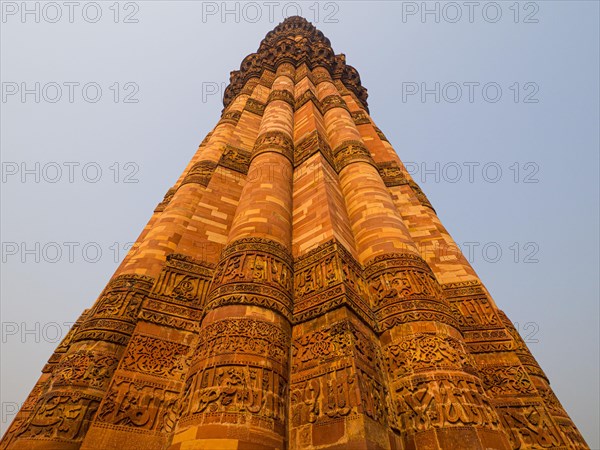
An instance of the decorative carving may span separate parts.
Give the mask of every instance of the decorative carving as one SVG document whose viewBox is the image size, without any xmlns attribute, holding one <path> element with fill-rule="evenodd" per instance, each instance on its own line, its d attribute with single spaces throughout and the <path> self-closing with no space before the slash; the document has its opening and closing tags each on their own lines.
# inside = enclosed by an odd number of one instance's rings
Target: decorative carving
<svg viewBox="0 0 600 450">
<path fill-rule="evenodd" d="M 96 397 L 78 393 L 65 393 L 48 394 L 40 400 L 32 413 L 16 432 L 15 437 L 28 439 L 61 440 L 78 442 L 82 440 L 98 407 L 100 400 Z"/>
<path fill-rule="evenodd" d="M 291 318 L 291 308 L 292 270 L 291 257 L 286 248 L 276 242 L 260 238 L 244 238 L 233 242 L 224 250 L 220 261 L 215 272 L 207 306 L 212 308 L 228 304 L 257 304 L 280 313 L 287 318 Z"/>
<path fill-rule="evenodd" d="M 333 360 L 350 356 L 354 356 L 368 367 L 373 369 L 378 368 L 379 362 L 375 345 L 347 319 L 333 325 L 299 337 L 292 344 L 292 372 L 295 373 L 315 367 L 323 367 Z"/>
<path fill-rule="evenodd" d="M 377 163 L 377 166 L 379 173 L 387 187 L 399 186 L 400 185 L 408 184 L 408 180 L 405 174 L 398 164 L 394 161 L 385 162 Z"/>
<path fill-rule="evenodd" d="M 294 384 L 291 389 L 291 427 L 297 427 L 307 423 L 325 422 L 357 414 L 361 401 L 358 394 L 357 378 L 351 367 L 347 367 L 328 371 L 324 375 Z"/>
<path fill-rule="evenodd" d="M 190 169 L 181 183 L 181 187 L 182 186 L 189 183 L 196 183 L 206 187 L 209 183 L 212 176 L 217 166 L 216 162 L 210 161 L 201 161 L 194 164 L 191 169 Z"/>
<path fill-rule="evenodd" d="M 212 277 L 212 266 L 181 254 L 169 254 L 165 266 L 158 278 L 152 290 L 152 296 L 161 299 L 172 302 L 181 303 L 195 307 L 200 307 L 207 293 Z"/>
<path fill-rule="evenodd" d="M 316 153 L 319 151 L 332 167 L 335 167 L 333 156 L 331 150 L 331 148 L 324 137 L 323 138 L 317 129 L 308 134 L 295 146 L 294 153 L 294 165 L 297 167 Z"/>
<path fill-rule="evenodd" d="M 287 369 L 289 337 L 280 327 L 264 321 L 246 318 L 229 318 L 208 325 L 202 328 L 199 337 L 198 348 L 194 356 L 199 359 L 206 359 L 221 355 L 236 354 L 242 353 L 261 356 L 271 360 Z"/>
<path fill-rule="evenodd" d="M 356 125 L 369 124 L 371 123 L 368 113 L 367 114 L 364 110 L 360 110 L 358 111 L 352 112 L 351 115 Z"/>
<path fill-rule="evenodd" d="M 316 86 L 322 82 L 332 82 L 332 77 L 327 71 L 323 70 L 318 71 L 316 70 L 312 72 L 312 77 L 314 85 L 315 86 Z"/>
<path fill-rule="evenodd" d="M 269 131 L 260 135 L 256 140 L 252 156 L 254 157 L 259 154 L 268 151 L 280 153 L 287 158 L 293 163 L 294 147 L 292 139 L 285 133 L 280 131 Z"/>
<path fill-rule="evenodd" d="M 278 100 L 283 101 L 289 104 L 293 109 L 295 106 L 294 94 L 287 90 L 272 90 L 268 98 L 267 103 Z"/>
<path fill-rule="evenodd" d="M 244 95 L 252 95 L 253 92 L 255 88 L 259 83 L 261 79 L 254 78 L 249 80 L 245 83 L 245 84 L 243 88 L 240 92 L 240 94 Z"/>
<path fill-rule="evenodd" d="M 248 173 L 251 153 L 247 151 L 240 148 L 236 148 L 228 144 L 225 147 L 222 155 L 219 162 L 219 165 L 235 171 L 245 175 Z"/>
<path fill-rule="evenodd" d="M 135 371 L 163 378 L 169 378 L 183 381 L 189 365 L 188 353 L 190 349 L 189 346 L 168 341 L 150 336 L 135 334 L 130 341 L 122 361 L 121 368 L 126 370 Z"/>
<path fill-rule="evenodd" d="M 198 322 L 185 319 L 160 312 L 144 309 L 139 313 L 139 319 L 152 323 L 186 331 L 196 332 L 199 326 Z"/>
<path fill-rule="evenodd" d="M 407 181 L 409 185 L 413 190 L 414 192 L 416 197 L 422 205 L 427 207 L 431 209 L 435 212 L 435 210 L 430 202 L 427 197 L 418 185 L 417 183 L 412 180 Z"/>
<path fill-rule="evenodd" d="M 430 269 L 422 258 L 411 254 L 386 254 L 374 258 L 365 268 L 365 277 L 369 283 L 373 305 L 380 331 L 384 331 L 399 324 L 415 321 L 435 321 L 448 324 L 458 329 L 458 324 L 453 311 L 443 298 L 441 289 Z"/>
<path fill-rule="evenodd" d="M 133 427 L 143 431 L 157 431 L 170 432 L 174 429 L 178 415 L 177 404 L 179 392 L 166 389 L 160 384 L 123 378 L 114 380 L 98 414 L 96 419 L 100 424 L 104 423 L 124 427 Z"/>
<path fill-rule="evenodd" d="M 440 290 L 435 279 L 431 273 L 420 270 L 408 270 L 405 268 L 398 268 L 397 270 L 382 272 L 370 279 L 370 287 L 373 299 L 373 306 L 376 311 L 383 307 L 402 299 L 423 298 L 435 298 L 440 294 Z"/>
<path fill-rule="evenodd" d="M 242 113 L 241 111 L 237 111 L 233 110 L 234 111 L 225 111 L 222 115 L 219 124 L 223 124 L 225 123 L 235 125 L 238 123 L 241 117 Z"/>
<path fill-rule="evenodd" d="M 246 110 L 254 114 L 261 116 L 265 113 L 264 112 L 266 105 L 252 98 L 248 98 L 245 105 L 244 110 Z"/>
<path fill-rule="evenodd" d="M 72 337 L 72 343 L 87 340 L 100 340 L 121 345 L 126 344 L 135 326 L 135 320 L 137 319 L 142 302 L 147 296 L 155 278 L 139 275 L 121 275 L 110 281 L 95 304 Z"/>
<path fill-rule="evenodd" d="M 496 396 L 505 395 L 509 395 L 513 396 L 516 394 L 536 395 L 536 391 L 528 375 L 522 366 L 487 365 L 480 368 L 480 372 L 486 391 Z"/>
<path fill-rule="evenodd" d="M 484 297 L 466 298 L 462 298 L 455 301 L 451 301 L 451 305 L 458 311 L 459 322 L 462 330 L 471 329 L 479 327 L 496 327 L 501 326 L 501 322 L 494 307 L 492 306 L 487 297 L 483 296 Z"/>
<path fill-rule="evenodd" d="M 415 433 L 437 428 L 469 426 L 478 426 L 498 430 L 499 420 L 480 384 L 475 378 L 466 378 L 448 375 L 438 375 L 434 377 L 417 377 L 395 386 L 390 420 L 392 427 L 402 433 Z"/>
<path fill-rule="evenodd" d="M 339 94 L 333 94 L 323 98 L 321 102 L 321 106 L 322 114 L 324 114 L 331 109 L 336 108 L 342 108 L 348 111 L 350 111 L 346 103 L 343 99 Z"/>
<path fill-rule="evenodd" d="M 199 147 L 203 147 L 207 145 L 209 141 L 213 134 L 213 131 L 210 131 L 205 137 L 201 143 Z"/>
<path fill-rule="evenodd" d="M 261 76 L 261 84 L 269 81 L 265 75 L 272 77 L 277 67 L 283 64 L 291 64 L 295 67 L 301 67 L 305 65 L 310 69 L 318 67 L 325 69 L 312 74 L 315 85 L 322 81 L 329 81 L 333 78 L 341 81 L 356 97 L 363 107 L 367 109 L 367 90 L 361 86 L 360 77 L 357 71 L 346 63 L 344 55 L 335 55 L 327 38 L 304 18 L 294 16 L 287 19 L 280 24 L 263 39 L 257 52 L 246 57 L 241 64 L 240 70 L 231 73 L 230 82 L 224 94 L 224 104 L 226 108 L 241 91 L 247 81 L 255 77 Z M 280 74 L 286 75 L 285 71 Z M 323 73 L 327 74 L 326 78 Z"/>
<path fill-rule="evenodd" d="M 176 192 L 176 188 L 172 187 L 167 192 L 164 196 L 163 200 L 157 206 L 154 211 L 155 212 L 162 212 L 170 202 L 174 196 Z"/>
<path fill-rule="evenodd" d="M 343 305 L 347 306 L 374 328 L 373 320 L 370 307 L 366 302 L 368 295 L 362 275 L 362 268 L 337 240 L 331 240 L 310 251 L 295 262 L 295 284 L 294 321 L 298 323 L 316 317 Z"/>
<path fill-rule="evenodd" d="M 508 434 L 513 449 L 518 450 L 532 449 L 557 448 L 565 445 L 560 432 L 549 416 L 541 405 L 532 404 L 532 405 L 517 407 L 496 407 L 503 425 Z"/>
<path fill-rule="evenodd" d="M 360 141 L 349 140 L 344 142 L 335 148 L 333 152 L 336 164 L 337 171 L 339 172 L 350 163 L 358 161 L 366 162 L 373 165 L 375 164 L 369 151 L 364 144 Z"/>
<path fill-rule="evenodd" d="M 296 99 L 294 109 L 297 111 L 303 106 L 310 101 L 312 102 L 322 116 L 323 112 L 320 102 L 312 90 L 309 89 L 304 92 Z"/>
<path fill-rule="evenodd" d="M 87 386 L 104 390 L 107 386 L 120 360 L 112 355 L 100 353 L 89 350 L 79 350 L 75 352 L 65 355 L 59 363 L 52 374 L 51 382 L 53 386 L 70 385 L 76 385 Z"/>
<path fill-rule="evenodd" d="M 386 409 L 385 400 L 386 394 L 383 385 L 372 377 L 366 372 L 359 368 L 357 370 L 359 389 L 361 393 L 361 397 L 362 409 L 365 414 L 376 422 L 384 423 L 386 420 Z"/>
<path fill-rule="evenodd" d="M 475 362 L 463 344 L 458 340 L 446 335 L 422 333 L 418 334 L 402 336 L 402 340 L 386 347 L 383 352 L 388 373 L 392 379 L 400 379 L 408 375 L 431 370 L 458 370 L 476 374 Z"/>
<path fill-rule="evenodd" d="M 385 141 L 389 143 L 389 141 L 382 131 L 377 127 L 374 127 L 377 134 L 382 141 Z"/>
<path fill-rule="evenodd" d="M 286 379 L 276 372 L 266 368 L 254 367 L 247 365 L 231 365 L 227 366 L 206 367 L 188 379 L 184 390 L 185 394 L 182 402 L 184 418 L 180 420 L 180 424 L 184 425 L 195 419 L 196 415 L 209 414 L 214 415 L 218 413 L 239 414 L 247 413 L 266 420 L 267 427 L 272 421 L 283 425 L 285 418 L 287 384 Z"/>
</svg>

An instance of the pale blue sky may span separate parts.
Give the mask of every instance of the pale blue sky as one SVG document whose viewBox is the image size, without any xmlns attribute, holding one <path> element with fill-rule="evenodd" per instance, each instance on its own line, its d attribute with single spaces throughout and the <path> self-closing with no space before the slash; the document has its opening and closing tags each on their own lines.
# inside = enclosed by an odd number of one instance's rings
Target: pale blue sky
<svg viewBox="0 0 600 450">
<path fill-rule="evenodd" d="M 371 114 L 404 161 L 420 171 L 425 167 L 438 173 L 414 174 L 456 242 L 474 247 L 473 264 L 499 305 L 520 328 L 560 399 L 592 448 L 600 448 L 599 421 L 598 227 L 599 67 L 598 3 L 594 1 L 498 3 L 502 16 L 494 22 L 498 9 L 482 1 L 472 14 L 460 1 L 462 17 L 453 23 L 457 9 L 440 2 L 439 24 L 432 13 L 421 18 L 421 2 L 310 2 L 298 2 L 304 15 L 329 37 L 336 52 L 345 53 L 368 89 Z M 1 293 L 2 331 L 2 432 L 12 418 L 10 409 L 23 401 L 56 345 L 55 338 L 94 301 L 123 256 L 122 246 L 136 238 L 156 205 L 181 172 L 207 132 L 216 124 L 222 107 L 219 96 L 202 94 L 226 81 L 246 55 L 256 50 L 263 36 L 282 20 L 282 9 L 291 2 L 278 2 L 271 22 L 266 4 L 239 4 L 239 13 L 206 15 L 222 2 L 121 2 L 117 22 L 112 2 L 99 2 L 102 17 L 94 24 L 95 9 L 75 9 L 72 24 L 65 6 L 61 15 L 40 3 L 39 24 L 32 13 L 21 18 L 20 3 L 3 2 L 1 73 L 4 95 L 1 106 L 3 264 Z M 8 95 L 16 88 L 32 88 L 40 82 L 40 103 L 33 96 Z M 440 102 L 434 96 L 407 95 L 412 88 L 433 89 L 439 82 Z M 86 101 L 80 88 L 87 83 L 88 100 L 99 85 L 103 92 L 97 103 Z M 22 162 L 33 171 L 39 161 L 39 184 L 31 173 L 21 182 Z M 40 245 L 40 262 L 19 247 Z M 62 96 L 55 104 L 56 91 L 54 82 L 62 86 Z M 492 103 L 495 88 L 503 89 L 501 99 Z M 71 104 L 66 83 L 75 82 Z M 474 86 L 472 104 L 468 99 L 468 85 Z M 459 85 L 464 96 L 453 103 Z M 71 262 L 67 253 L 70 245 L 75 249 Z M 138 103 L 123 102 L 127 94 Z M 103 172 L 93 184 L 98 166 Z M 67 168 L 74 167 L 72 184 Z M 470 183 L 468 166 L 474 167 Z"/>
</svg>

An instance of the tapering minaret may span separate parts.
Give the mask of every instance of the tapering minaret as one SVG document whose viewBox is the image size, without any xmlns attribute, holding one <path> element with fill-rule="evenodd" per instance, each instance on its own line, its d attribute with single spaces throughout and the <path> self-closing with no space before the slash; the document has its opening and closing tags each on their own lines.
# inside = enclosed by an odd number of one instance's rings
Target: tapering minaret
<svg viewBox="0 0 600 450">
<path fill-rule="evenodd" d="M 201 144 L 192 161 L 155 210 L 143 232 L 95 303 L 84 313 L 48 361 L 39 380 L 1 442 L 1 449 L 77 450 L 308 449 L 440 450 L 587 449 L 586 443 L 550 388 L 549 382 L 509 319 L 496 304 L 439 220 L 430 202 L 409 174 L 385 136 L 369 117 L 366 92 L 355 69 L 334 53 L 327 38 L 302 17 L 290 17 L 273 30 L 231 76 L 221 119 Z"/>
</svg>

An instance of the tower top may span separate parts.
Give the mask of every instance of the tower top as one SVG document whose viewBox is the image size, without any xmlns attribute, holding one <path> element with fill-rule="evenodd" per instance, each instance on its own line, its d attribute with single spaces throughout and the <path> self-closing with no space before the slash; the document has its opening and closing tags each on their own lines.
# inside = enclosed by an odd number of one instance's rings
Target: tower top
<svg viewBox="0 0 600 450">
<path fill-rule="evenodd" d="M 306 64 L 311 70 L 317 67 L 322 67 L 328 70 L 332 79 L 341 81 L 356 97 L 363 107 L 367 109 L 367 89 L 363 87 L 357 69 L 347 64 L 344 54 L 335 54 L 327 37 L 311 23 L 303 17 L 297 16 L 292 16 L 287 18 L 266 35 L 262 41 L 256 53 L 249 54 L 242 62 L 239 70 L 231 72 L 230 83 L 224 94 L 224 106 L 227 107 L 230 103 L 240 92 L 248 80 L 260 77 L 264 70 L 276 71 L 277 67 L 283 63 L 289 63 L 297 67 Z"/>
</svg>

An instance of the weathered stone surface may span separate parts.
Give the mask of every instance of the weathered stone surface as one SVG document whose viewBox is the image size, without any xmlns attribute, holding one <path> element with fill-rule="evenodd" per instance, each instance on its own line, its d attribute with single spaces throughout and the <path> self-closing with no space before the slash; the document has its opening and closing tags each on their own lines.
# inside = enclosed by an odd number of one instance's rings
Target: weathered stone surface
<svg viewBox="0 0 600 450">
<path fill-rule="evenodd" d="M 95 304 L 85 312 L 46 364 L 39 380 L 0 444 L 2 449 L 165 450 L 217 449 L 248 450 L 285 449 L 344 450 L 587 449 L 586 443 L 552 391 L 549 382 L 509 319 L 497 306 L 436 215 L 431 204 L 370 116 L 358 73 L 330 48 L 329 40 L 304 19 L 293 16 L 275 28 L 232 76 L 221 119 L 203 142 L 178 181 L 167 192 L 138 239 Z"/>
</svg>

